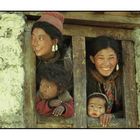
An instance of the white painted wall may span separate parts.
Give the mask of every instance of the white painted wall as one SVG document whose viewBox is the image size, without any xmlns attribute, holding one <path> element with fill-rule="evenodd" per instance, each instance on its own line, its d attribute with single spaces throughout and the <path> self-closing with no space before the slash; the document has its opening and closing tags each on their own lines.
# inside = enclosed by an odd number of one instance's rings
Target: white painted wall
<svg viewBox="0 0 140 140">
<path fill-rule="evenodd" d="M 8 12 L 0 12 L 0 127 L 5 128 L 15 128 L 24 127 L 23 108 L 24 94 L 23 90 L 24 80 L 23 57 L 22 44 L 22 40 L 20 39 L 21 35 L 23 35 L 24 32 L 25 22 L 23 15 L 19 14 L 11 13 L 13 14 L 8 14 Z"/>
</svg>

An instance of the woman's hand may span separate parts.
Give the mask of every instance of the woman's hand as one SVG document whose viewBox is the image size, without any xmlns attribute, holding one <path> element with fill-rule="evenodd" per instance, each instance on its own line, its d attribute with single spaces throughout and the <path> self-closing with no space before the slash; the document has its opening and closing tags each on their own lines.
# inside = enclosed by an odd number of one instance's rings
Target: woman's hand
<svg viewBox="0 0 140 140">
<path fill-rule="evenodd" d="M 113 114 L 105 114 L 101 115 L 99 119 L 100 119 L 100 123 L 102 126 L 103 127 L 107 127 L 107 126 L 110 122 L 113 116 Z"/>
<path fill-rule="evenodd" d="M 59 106 L 54 109 L 52 114 L 55 116 L 61 116 L 64 111 L 65 111 L 65 107 L 61 105 Z"/>
<path fill-rule="evenodd" d="M 62 101 L 58 99 L 54 99 L 49 101 L 49 106 L 52 107 L 57 107 L 61 105 Z"/>
</svg>

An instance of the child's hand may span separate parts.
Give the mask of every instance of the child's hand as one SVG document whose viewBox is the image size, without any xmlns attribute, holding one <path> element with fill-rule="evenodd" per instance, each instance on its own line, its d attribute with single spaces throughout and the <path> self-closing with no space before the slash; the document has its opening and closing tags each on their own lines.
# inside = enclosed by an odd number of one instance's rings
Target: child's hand
<svg viewBox="0 0 140 140">
<path fill-rule="evenodd" d="M 59 106 L 54 109 L 52 114 L 55 116 L 61 116 L 64 111 L 65 111 L 65 107 L 61 105 Z"/>
<path fill-rule="evenodd" d="M 100 123 L 102 126 L 103 127 L 107 127 L 107 126 L 110 122 L 112 118 L 112 114 L 105 114 L 101 115 L 99 119 L 100 119 Z"/>
<path fill-rule="evenodd" d="M 49 106 L 52 107 L 57 107 L 61 105 L 62 101 L 58 99 L 54 99 L 49 101 Z"/>
</svg>

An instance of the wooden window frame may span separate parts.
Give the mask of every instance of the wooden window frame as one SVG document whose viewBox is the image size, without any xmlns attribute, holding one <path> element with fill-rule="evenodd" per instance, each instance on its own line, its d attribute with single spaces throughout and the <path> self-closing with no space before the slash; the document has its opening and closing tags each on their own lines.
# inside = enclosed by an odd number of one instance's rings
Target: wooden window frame
<svg viewBox="0 0 140 140">
<path fill-rule="evenodd" d="M 137 120 L 138 122 L 137 107 L 136 85 L 135 80 L 135 67 L 134 50 L 134 46 L 132 40 L 133 40 L 131 35 L 133 30 L 117 28 L 109 28 L 92 26 L 72 25 L 64 24 L 64 35 L 72 37 L 73 61 L 73 69 L 74 91 L 74 105 L 75 113 L 73 118 L 67 119 L 63 119 L 59 118 L 56 120 L 48 118 L 43 120 L 37 124 L 36 121 L 37 121 L 34 107 L 35 85 L 35 57 L 30 46 L 30 27 L 27 27 L 25 34 L 25 91 L 25 106 L 24 108 L 26 125 L 27 127 L 48 128 L 95 128 L 100 127 L 99 120 L 87 117 L 86 102 L 86 62 L 85 57 L 86 59 L 85 37 L 95 37 L 101 35 L 113 36 L 116 39 L 122 41 L 122 48 L 123 58 L 125 59 L 124 63 L 123 76 L 124 91 L 125 109 L 125 118 L 112 120 L 108 127 L 111 128 L 134 128 L 138 127 Z M 129 78 L 131 80 L 128 80 L 128 76 Z"/>
</svg>

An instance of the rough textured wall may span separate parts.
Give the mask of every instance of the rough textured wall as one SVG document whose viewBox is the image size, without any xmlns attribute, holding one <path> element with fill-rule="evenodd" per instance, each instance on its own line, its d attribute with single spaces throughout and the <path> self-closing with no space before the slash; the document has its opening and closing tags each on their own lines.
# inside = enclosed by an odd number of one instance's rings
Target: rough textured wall
<svg viewBox="0 0 140 140">
<path fill-rule="evenodd" d="M 140 29 L 135 29 L 133 33 L 133 37 L 135 42 L 135 59 L 136 63 L 135 61 L 136 65 L 136 76 L 137 90 L 138 104 L 138 111 L 139 123 L 140 125 Z"/>
<path fill-rule="evenodd" d="M 22 43 L 21 36 L 22 36 L 24 32 L 24 28 L 25 24 L 24 17 L 20 14 L 11 13 L 11 14 L 7 12 L 0 12 L 0 127 L 3 128 L 19 128 L 24 127 L 23 108 L 24 93 L 23 91 L 24 77 L 23 60 Z"/>
</svg>

